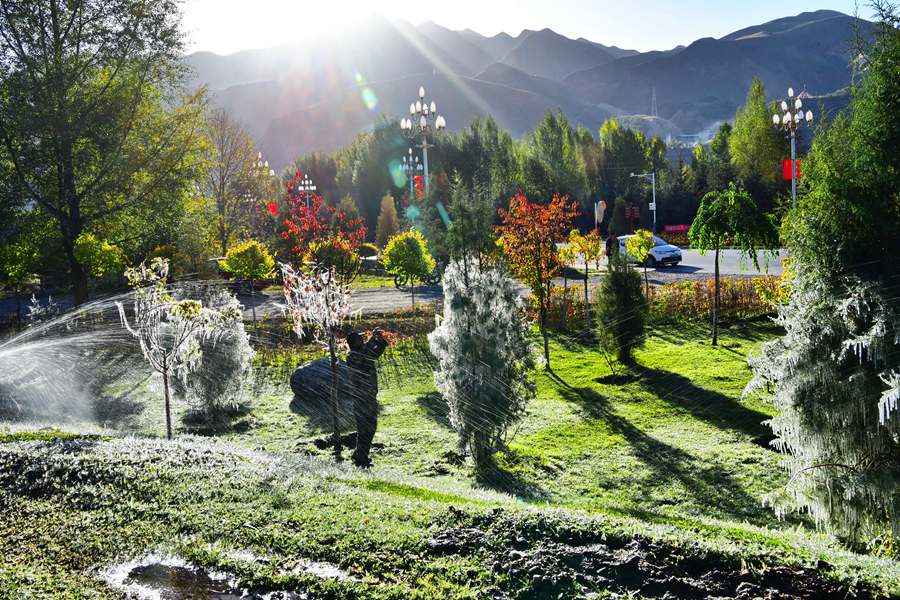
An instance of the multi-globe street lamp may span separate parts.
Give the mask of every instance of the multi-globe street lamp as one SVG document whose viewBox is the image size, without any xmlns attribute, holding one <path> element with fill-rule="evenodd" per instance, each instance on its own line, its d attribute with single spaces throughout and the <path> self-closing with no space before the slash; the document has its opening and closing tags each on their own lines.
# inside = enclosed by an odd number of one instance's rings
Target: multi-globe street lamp
<svg viewBox="0 0 900 600">
<path fill-rule="evenodd" d="M 410 190 L 409 195 L 410 202 L 415 197 L 414 184 L 415 176 L 423 171 L 423 166 L 420 162 L 418 156 L 413 156 L 412 148 L 409 148 L 407 156 L 402 157 L 401 161 L 403 171 L 408 181 Z"/>
<path fill-rule="evenodd" d="M 796 132 L 804 123 L 809 127 L 813 122 L 813 111 L 807 110 L 804 115 L 801 97 L 795 97 L 793 88 L 788 88 L 788 99 L 781 101 L 782 115 L 774 114 L 772 118 L 774 125 L 789 133 L 791 144 L 791 173 L 792 201 L 796 201 L 796 177 L 797 173 L 796 160 Z"/>
<path fill-rule="evenodd" d="M 298 184 L 298 191 L 302 192 L 305 197 L 307 210 L 309 208 L 310 200 L 312 193 L 317 191 L 317 187 L 313 183 L 308 174 L 309 173 L 304 173 L 303 176 Z"/>
<path fill-rule="evenodd" d="M 657 216 L 656 195 L 655 176 L 655 172 L 650 172 L 638 174 L 632 173 L 629 175 L 633 178 L 639 178 L 648 179 L 651 181 L 652 189 L 652 203 L 649 205 L 653 215 L 653 234 L 655 234 L 657 229 L 657 221 L 656 214 Z"/>
<path fill-rule="evenodd" d="M 429 147 L 428 136 L 442 130 L 446 127 L 446 122 L 443 116 L 437 114 L 436 104 L 433 100 L 429 103 L 425 99 L 425 87 L 419 86 L 419 99 L 410 105 L 409 109 L 410 117 L 401 119 L 400 126 L 409 139 L 416 141 L 421 140 L 421 144 L 415 144 L 415 147 L 421 148 L 423 155 L 425 188 L 426 198 L 428 195 L 429 189 L 428 156 L 427 151 Z"/>
</svg>

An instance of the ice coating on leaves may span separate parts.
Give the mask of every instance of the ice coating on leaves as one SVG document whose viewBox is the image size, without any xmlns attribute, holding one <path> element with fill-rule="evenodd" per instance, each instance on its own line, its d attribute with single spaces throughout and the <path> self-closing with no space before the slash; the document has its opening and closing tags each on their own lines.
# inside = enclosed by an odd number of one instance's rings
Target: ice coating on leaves
<svg viewBox="0 0 900 600">
<path fill-rule="evenodd" d="M 130 322 L 122 302 L 116 303 L 122 325 L 139 343 L 143 356 L 154 370 L 162 375 L 165 398 L 167 437 L 172 438 L 170 399 L 170 376 L 179 376 L 183 379 L 199 365 L 202 357 L 202 340 L 215 340 L 224 334 L 233 323 L 241 319 L 241 312 L 236 306 L 226 306 L 221 311 L 203 307 L 199 301 L 188 299 L 177 300 L 169 292 L 166 284 L 170 263 L 165 259 L 157 257 L 149 264 L 143 263 L 137 267 L 126 270 L 125 276 L 134 288 L 133 318 Z"/>
<path fill-rule="evenodd" d="M 459 437 L 460 447 L 469 449 L 478 462 L 483 460 L 503 437 L 508 427 L 524 416 L 526 405 L 535 396 L 535 387 L 528 374 L 534 363 L 528 336 L 529 326 L 523 315 L 515 282 L 507 273 L 499 269 L 483 268 L 477 259 L 469 257 L 452 261 L 445 272 L 443 280 L 445 298 L 443 316 L 438 327 L 429 336 L 430 349 L 439 363 L 434 375 L 436 386 L 450 409 L 450 420 Z"/>
<path fill-rule="evenodd" d="M 350 286 L 342 283 L 333 271 L 312 269 L 308 274 L 298 270 L 285 263 L 280 263 L 284 284 L 283 290 L 285 301 L 284 307 L 291 321 L 293 330 L 300 337 L 309 334 L 319 343 L 327 346 L 329 333 L 344 322 L 353 312 L 350 301 Z"/>
<path fill-rule="evenodd" d="M 780 411 L 769 423 L 776 436 L 775 448 L 787 453 L 783 463 L 792 477 L 785 490 L 769 499 L 782 513 L 798 506 L 809 511 L 818 522 L 826 523 L 837 533 L 851 537 L 881 534 L 898 512 L 897 475 L 889 458 L 900 440 L 900 416 L 896 411 L 900 378 L 896 369 L 889 368 L 896 360 L 896 342 L 894 332 L 900 330 L 900 319 L 879 284 L 845 276 L 833 287 L 799 269 L 793 280 L 793 293 L 788 303 L 779 308 L 776 320 L 787 332 L 783 338 L 764 344 L 760 355 L 750 359 L 755 375 L 744 393 L 751 393 L 775 386 L 770 399 Z"/>
</svg>

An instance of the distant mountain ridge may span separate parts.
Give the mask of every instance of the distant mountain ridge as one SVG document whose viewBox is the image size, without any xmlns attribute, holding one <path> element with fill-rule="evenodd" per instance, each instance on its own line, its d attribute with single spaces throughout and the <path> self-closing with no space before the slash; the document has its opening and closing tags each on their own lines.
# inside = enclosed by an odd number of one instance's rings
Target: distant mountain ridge
<svg viewBox="0 0 900 600">
<path fill-rule="evenodd" d="M 873 24 L 835 11 L 820 10 L 747 27 L 719 39 L 707 38 L 667 51 L 641 52 L 604 45 L 584 38 L 574 40 L 547 29 L 522 31 L 517 37 L 504 33 L 488 37 L 470 30 L 454 31 L 429 21 L 417 27 L 377 18 L 314 45 L 273 47 L 221 56 L 207 52 L 196 52 L 185 59 L 194 71 L 192 85 L 207 84 L 215 100 L 244 123 L 272 164 L 280 169 L 303 152 L 333 151 L 385 116 L 404 114 L 420 85 L 424 85 L 453 130 L 476 118 L 491 114 L 500 125 L 518 136 L 530 129 L 547 109 L 561 109 L 572 121 L 596 131 L 605 119 L 614 116 L 650 134 L 697 134 L 734 115 L 754 76 L 760 76 L 771 95 L 783 94 L 787 87 L 806 88 L 815 96 L 825 96 L 846 86 L 850 80 L 849 49 L 855 33 L 869 34 Z M 657 97 L 658 115 L 650 116 L 653 91 Z"/>
</svg>

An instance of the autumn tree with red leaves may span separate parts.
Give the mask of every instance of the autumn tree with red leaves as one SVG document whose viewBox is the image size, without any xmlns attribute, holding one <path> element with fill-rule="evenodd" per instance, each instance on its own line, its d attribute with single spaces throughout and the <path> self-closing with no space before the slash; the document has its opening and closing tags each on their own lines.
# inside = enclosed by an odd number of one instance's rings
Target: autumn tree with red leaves
<svg viewBox="0 0 900 600">
<path fill-rule="evenodd" d="M 500 244 L 512 271 L 531 291 L 539 306 L 540 328 L 543 339 L 546 368 L 550 369 L 549 345 L 547 326 L 547 303 L 550 298 L 553 278 L 563 266 L 556 244 L 565 241 L 573 220 L 578 214 L 575 202 L 570 203 L 567 196 L 556 196 L 548 203 L 530 202 L 523 194 L 517 194 L 510 202 L 508 210 L 500 209 L 499 213 L 503 222 L 497 229 Z"/>
<path fill-rule="evenodd" d="M 347 240 L 355 251 L 365 240 L 367 229 L 362 218 L 353 216 L 326 203 L 320 194 L 304 192 L 298 187 L 303 175 L 298 169 L 295 173 L 293 180 L 286 184 L 285 203 L 289 212 L 282 224 L 281 237 L 289 243 L 291 251 L 299 264 L 307 253 L 311 244 L 320 242 L 332 236 Z"/>
</svg>

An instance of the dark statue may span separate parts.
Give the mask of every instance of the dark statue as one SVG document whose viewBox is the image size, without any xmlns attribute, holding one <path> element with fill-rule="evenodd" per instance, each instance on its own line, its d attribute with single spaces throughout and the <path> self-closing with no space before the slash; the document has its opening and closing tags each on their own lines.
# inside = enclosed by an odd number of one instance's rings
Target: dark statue
<svg viewBox="0 0 900 600">
<path fill-rule="evenodd" d="M 352 458 L 358 466 L 371 466 L 369 454 L 377 425 L 378 407 L 377 398 L 378 388 L 376 362 L 386 349 L 388 344 L 380 329 L 376 329 L 366 342 L 362 334 L 355 332 L 346 337 L 350 351 L 345 361 L 338 360 L 338 393 L 340 398 L 345 398 L 349 395 L 352 399 L 357 431 L 356 449 Z M 320 403 L 325 406 L 330 396 L 331 386 L 331 372 L 330 361 L 327 357 L 299 366 L 292 375 L 290 381 L 294 396 L 292 404 L 299 402 L 310 403 Z"/>
</svg>

